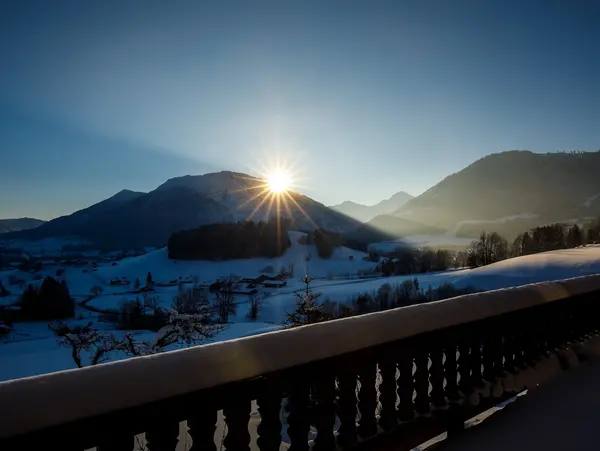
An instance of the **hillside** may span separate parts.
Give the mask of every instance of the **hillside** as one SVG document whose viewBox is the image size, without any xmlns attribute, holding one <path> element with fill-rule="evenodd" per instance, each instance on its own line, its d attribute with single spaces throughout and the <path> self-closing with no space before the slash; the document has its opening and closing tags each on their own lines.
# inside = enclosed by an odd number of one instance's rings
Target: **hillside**
<svg viewBox="0 0 600 451">
<path fill-rule="evenodd" d="M 386 199 L 372 206 L 360 204 L 350 201 L 346 201 L 340 204 L 332 206 L 330 208 L 358 221 L 367 222 L 376 217 L 376 216 L 390 214 L 402 207 L 405 203 L 415 197 L 405 192 L 401 191 Z"/>
<path fill-rule="evenodd" d="M 37 219 L 31 218 L 18 218 L 16 219 L 0 219 L 0 234 L 4 233 L 15 232 L 23 230 L 33 229 L 45 223 L 45 221 Z"/>
<path fill-rule="evenodd" d="M 306 196 L 288 190 L 278 201 L 265 187 L 265 181 L 245 174 L 224 171 L 198 176 L 178 177 L 167 181 L 149 193 L 139 193 L 125 190 L 110 198 L 72 214 L 55 219 L 34 230 L 11 234 L 10 238 L 27 239 L 39 239 L 58 236 L 80 236 L 103 248 L 127 248 L 147 246 L 164 246 L 172 233 L 184 229 L 194 228 L 205 224 L 227 222 L 249 219 L 262 220 L 278 215 L 291 218 L 295 229 L 310 230 L 319 227 L 342 233 L 356 230 L 361 226 L 359 222 L 327 207 Z M 374 234 L 385 240 L 380 232 Z"/>
<path fill-rule="evenodd" d="M 496 231 L 511 236 L 535 226 L 552 222 L 583 221 L 600 213 L 600 152 L 580 153 L 559 153 L 537 154 L 527 151 L 509 151 L 484 157 L 458 172 L 449 176 L 424 193 L 408 202 L 393 214 L 398 217 L 427 225 L 455 231 L 457 236 L 474 236 L 483 229 Z"/>
</svg>

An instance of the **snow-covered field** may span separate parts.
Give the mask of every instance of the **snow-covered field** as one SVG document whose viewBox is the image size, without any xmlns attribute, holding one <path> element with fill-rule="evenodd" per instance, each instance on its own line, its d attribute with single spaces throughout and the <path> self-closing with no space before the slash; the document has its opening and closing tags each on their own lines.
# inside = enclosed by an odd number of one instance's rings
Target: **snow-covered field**
<svg viewBox="0 0 600 451">
<path fill-rule="evenodd" d="M 230 316 L 228 326 L 215 337 L 216 342 L 271 331 L 282 327 L 287 313 L 293 310 L 295 303 L 293 292 L 303 287 L 301 278 L 307 272 L 316 279 L 310 284 L 315 291 L 322 293 L 321 300 L 328 299 L 338 302 L 350 302 L 351 298 L 359 293 L 374 292 L 384 283 L 395 284 L 412 279 L 416 276 L 399 276 L 384 278 L 360 279 L 358 273 L 374 269 L 375 263 L 363 260 L 363 253 L 345 248 L 338 248 L 330 260 L 319 259 L 315 247 L 298 244 L 298 238 L 303 234 L 291 231 L 292 246 L 281 258 L 238 260 L 220 262 L 198 261 L 175 261 L 167 259 L 167 249 L 160 249 L 141 256 L 122 259 L 115 267 L 111 263 L 99 265 L 95 272 L 91 267 L 68 267 L 63 276 L 76 300 L 80 301 L 89 296 L 91 287 L 97 284 L 103 288 L 103 294 L 89 302 L 91 306 L 101 309 L 115 309 L 124 300 L 135 299 L 135 295 L 124 293 L 133 288 L 133 282 L 137 277 L 144 283 L 147 272 L 151 272 L 156 283 L 180 279 L 196 278 L 201 282 L 211 282 L 223 276 L 255 277 L 271 268 L 275 271 L 294 265 L 294 275 L 283 288 L 262 289 L 264 300 L 256 321 L 248 319 L 249 297 L 243 294 L 236 295 L 237 306 L 235 314 Z M 507 260 L 482 268 L 416 275 L 422 288 L 437 287 L 447 281 L 461 287 L 469 285 L 481 290 L 487 290 L 590 274 L 600 273 L 600 246 L 589 246 L 584 248 L 550 252 Z M 0 344 L 0 380 L 5 380 L 56 371 L 75 367 L 68 349 L 59 348 L 46 322 L 34 323 L 16 323 L 10 337 Z M 21 291 L 18 287 L 8 285 L 9 276 L 15 275 L 30 282 L 31 274 L 14 271 L 1 271 L 0 277 L 5 285 L 15 293 L 0 300 L 4 304 L 16 302 Z M 96 322 L 99 329 L 113 327 L 108 323 L 98 323 L 98 314 L 77 306 L 75 323 Z M 162 306 L 169 307 L 178 287 L 158 287 L 155 294 Z M 128 286 L 112 286 L 108 283 L 111 279 L 124 277 L 132 283 Z M 57 266 L 40 272 L 43 276 L 56 274 Z"/>
</svg>

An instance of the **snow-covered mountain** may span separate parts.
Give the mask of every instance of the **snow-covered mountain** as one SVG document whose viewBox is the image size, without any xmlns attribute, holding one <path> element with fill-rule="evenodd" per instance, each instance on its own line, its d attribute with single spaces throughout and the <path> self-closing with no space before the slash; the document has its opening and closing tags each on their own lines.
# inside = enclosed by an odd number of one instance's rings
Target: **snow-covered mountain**
<svg viewBox="0 0 600 451">
<path fill-rule="evenodd" d="M 45 223 L 45 221 L 37 219 L 31 218 L 17 218 L 13 219 L 0 219 L 0 234 L 5 233 L 31 229 L 35 228 Z"/>
<path fill-rule="evenodd" d="M 398 218 L 449 231 L 454 231 L 457 236 L 473 237 L 478 235 L 482 229 L 498 232 L 509 237 L 539 225 L 556 222 L 584 222 L 600 214 L 600 152 L 555 153 L 539 154 L 527 151 L 508 151 L 484 157 L 458 172 L 449 176 L 427 191 L 411 200 L 392 214 Z"/>
<path fill-rule="evenodd" d="M 278 214 L 293 219 L 295 229 L 307 230 L 321 227 L 340 232 L 351 232 L 362 226 L 357 221 L 331 209 L 303 195 L 290 191 L 280 197 L 280 203 L 266 188 L 265 180 L 240 173 L 224 171 L 196 176 L 187 176 L 170 179 L 149 193 L 140 193 L 124 191 L 95 205 L 49 222 L 34 230 L 19 233 L 14 237 L 37 239 L 52 236 L 81 236 L 103 247 L 137 247 L 147 245 L 164 245 L 173 232 L 210 223 L 238 221 L 248 219 L 263 220 Z"/>
<path fill-rule="evenodd" d="M 368 222 L 376 216 L 390 214 L 396 211 L 414 197 L 406 192 L 401 191 L 386 199 L 374 205 L 365 205 L 356 203 L 352 201 L 345 201 L 340 204 L 332 206 L 330 208 L 356 220 L 363 222 Z"/>
</svg>

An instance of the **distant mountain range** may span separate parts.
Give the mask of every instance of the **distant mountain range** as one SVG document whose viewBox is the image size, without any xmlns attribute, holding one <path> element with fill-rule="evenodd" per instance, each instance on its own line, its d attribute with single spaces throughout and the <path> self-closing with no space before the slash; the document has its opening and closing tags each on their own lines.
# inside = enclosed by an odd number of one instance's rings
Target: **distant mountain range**
<svg viewBox="0 0 600 451">
<path fill-rule="evenodd" d="M 137 247 L 149 245 L 163 246 L 174 231 L 197 227 L 203 224 L 251 219 L 264 220 L 277 215 L 285 216 L 293 220 L 294 227 L 300 230 L 310 230 L 321 227 L 356 237 L 357 232 L 368 233 L 373 237 L 384 238 L 384 234 L 367 229 L 359 222 L 327 207 L 306 196 L 290 191 L 283 196 L 280 201 L 266 190 L 265 180 L 240 173 L 224 171 L 197 176 L 187 176 L 170 179 L 149 193 L 136 192 L 124 190 L 101 202 L 67 216 L 59 217 L 34 229 L 8 234 L 5 238 L 37 239 L 56 236 L 80 236 L 103 248 L 126 247 Z"/>
<path fill-rule="evenodd" d="M 508 151 L 484 157 L 458 172 L 447 177 L 429 190 L 409 201 L 393 213 L 394 217 L 452 232 L 457 236 L 474 237 L 482 230 L 497 231 L 510 237 L 536 226 L 554 222 L 583 223 L 600 215 L 600 152 L 551 153 L 539 154 L 527 151 Z"/>
<path fill-rule="evenodd" d="M 0 234 L 2 233 L 15 232 L 23 230 L 32 229 L 37 227 L 45 223 L 45 221 L 37 219 L 31 218 L 18 218 L 14 219 L 0 219 Z"/>
<path fill-rule="evenodd" d="M 340 204 L 332 206 L 330 208 L 343 214 L 362 222 L 366 222 L 380 215 L 390 214 L 396 211 L 404 205 L 410 200 L 415 197 L 405 192 L 402 191 L 395 194 L 391 197 L 371 206 L 359 204 L 351 201 L 346 201 Z"/>
<path fill-rule="evenodd" d="M 124 190 L 108 199 L 72 214 L 47 222 L 30 219 L 0 221 L 0 231 L 9 232 L 4 238 L 36 239 L 57 236 L 81 236 L 103 247 L 137 247 L 145 245 L 164 245 L 172 232 L 214 222 L 227 222 L 248 219 L 260 220 L 274 216 L 279 208 L 279 214 L 293 219 L 295 229 L 306 230 L 323 227 L 356 239 L 376 241 L 418 235 L 442 235 L 450 237 L 476 237 L 482 230 L 499 232 L 509 238 L 536 226 L 556 222 L 583 223 L 600 215 L 600 152 L 535 154 L 527 151 L 509 151 L 484 157 L 458 172 L 447 177 L 433 187 L 417 197 L 401 192 L 373 206 L 367 206 L 348 201 L 330 208 L 300 193 L 288 192 L 287 201 L 278 203 L 265 191 L 265 180 L 244 174 L 226 171 L 198 176 L 187 176 L 170 179 L 149 193 Z"/>
</svg>

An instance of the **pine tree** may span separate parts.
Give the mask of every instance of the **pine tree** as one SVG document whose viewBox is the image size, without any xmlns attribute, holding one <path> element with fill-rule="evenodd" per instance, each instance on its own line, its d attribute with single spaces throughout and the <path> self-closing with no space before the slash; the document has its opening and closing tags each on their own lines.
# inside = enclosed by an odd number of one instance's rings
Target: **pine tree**
<svg viewBox="0 0 600 451">
<path fill-rule="evenodd" d="M 304 289 L 293 293 L 296 298 L 296 308 L 294 312 L 288 314 L 287 322 L 290 327 L 295 327 L 303 325 L 325 321 L 327 318 L 323 310 L 322 305 L 318 300 L 321 294 L 313 291 L 310 286 L 310 284 L 313 279 L 306 274 L 302 281 L 305 285 Z"/>
<path fill-rule="evenodd" d="M 151 287 L 153 286 L 153 280 L 151 272 L 148 272 L 146 279 L 146 287 L 150 288 Z"/>
<path fill-rule="evenodd" d="M 532 240 L 530 235 L 529 232 L 527 232 L 523 234 L 521 246 L 521 255 L 527 255 L 533 252 L 532 247 Z"/>
</svg>

